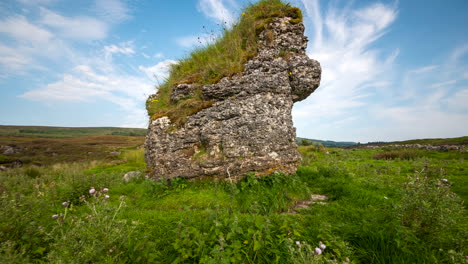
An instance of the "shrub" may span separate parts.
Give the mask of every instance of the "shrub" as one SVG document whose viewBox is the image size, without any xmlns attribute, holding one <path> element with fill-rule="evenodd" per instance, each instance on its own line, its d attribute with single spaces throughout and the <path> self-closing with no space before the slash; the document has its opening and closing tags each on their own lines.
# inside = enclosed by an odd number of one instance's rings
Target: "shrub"
<svg viewBox="0 0 468 264">
<path fill-rule="evenodd" d="M 396 208 L 397 212 L 398 218 L 402 225 L 411 229 L 418 238 L 430 244 L 434 248 L 444 248 L 448 250 L 463 250 L 463 245 L 466 240 L 468 234 L 464 220 L 465 215 L 463 203 L 457 195 L 451 191 L 449 179 L 444 178 L 443 171 L 439 168 L 430 168 L 426 166 L 420 171 L 410 177 L 402 190 L 402 199 Z"/>
<path fill-rule="evenodd" d="M 48 235 L 52 239 L 51 250 L 48 255 L 48 261 L 55 263 L 116 263 L 126 251 L 127 242 L 134 228 L 134 226 L 116 218 L 117 215 L 124 204 L 122 199 L 118 205 L 111 204 L 107 192 L 95 190 L 89 198 L 84 198 L 83 202 L 87 205 L 88 215 L 71 216 L 67 206 L 64 212 L 53 216 L 57 225 Z"/>
</svg>

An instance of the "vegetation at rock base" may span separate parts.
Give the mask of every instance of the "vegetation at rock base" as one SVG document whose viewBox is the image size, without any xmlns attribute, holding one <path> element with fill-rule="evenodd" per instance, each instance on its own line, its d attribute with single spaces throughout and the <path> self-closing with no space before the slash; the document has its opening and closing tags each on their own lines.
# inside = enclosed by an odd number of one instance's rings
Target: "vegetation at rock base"
<svg viewBox="0 0 468 264">
<path fill-rule="evenodd" d="M 194 50 L 189 57 L 181 60 L 176 64 L 172 65 L 168 79 L 158 87 L 157 95 L 149 97 L 146 103 L 148 114 L 153 119 L 163 116 L 168 116 L 174 124 L 180 124 L 184 122 L 185 118 L 211 105 L 210 102 L 202 101 L 200 89 L 202 85 L 217 83 L 221 78 L 234 75 L 243 71 L 245 63 L 256 55 L 258 47 L 257 36 L 274 17 L 292 17 L 291 23 L 297 23 L 302 22 L 302 15 L 301 10 L 279 0 L 262 0 L 255 4 L 252 4 L 245 9 L 238 22 L 229 29 L 224 25 L 221 37 L 215 39 L 215 35 L 212 35 L 214 43 L 208 44 Z M 175 85 L 184 83 L 195 84 L 199 86 L 190 98 L 174 103 L 170 101 L 171 90 Z"/>
<path fill-rule="evenodd" d="M 374 149 L 325 149 L 315 145 L 298 147 L 303 160 L 295 175 L 285 176 L 277 173 L 261 178 L 248 175 L 240 182 L 174 179 L 170 182 L 147 180 L 143 176 L 124 183 L 122 176 L 129 171 L 145 171 L 143 151 L 135 146 L 122 145 L 114 150 L 122 153 L 113 159 L 106 159 L 55 163 L 45 166 L 28 166 L 0 171 L 0 263 L 298 263 L 465 263 L 468 223 L 466 219 L 468 152 L 420 150 L 415 158 L 374 159 L 377 153 L 406 151 L 387 147 Z M 325 195 L 327 199 L 322 202 L 310 202 L 313 194 Z"/>
</svg>

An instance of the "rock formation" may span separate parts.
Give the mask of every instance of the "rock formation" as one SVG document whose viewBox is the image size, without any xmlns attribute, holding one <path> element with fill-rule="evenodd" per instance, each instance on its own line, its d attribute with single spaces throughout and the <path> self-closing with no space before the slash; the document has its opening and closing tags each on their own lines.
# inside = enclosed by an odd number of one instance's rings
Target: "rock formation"
<svg viewBox="0 0 468 264">
<path fill-rule="evenodd" d="M 201 88 L 201 95 L 204 100 L 214 102 L 211 106 L 191 115 L 181 127 L 175 127 L 166 115 L 150 121 L 148 134 L 145 145 L 146 151 L 145 156 L 150 177 L 157 179 L 164 178 L 168 179 L 178 177 L 190 178 L 204 176 L 228 177 L 232 179 L 249 172 L 254 172 L 258 175 L 265 175 L 277 171 L 287 174 L 294 173 L 300 160 L 295 141 L 296 137 L 291 114 L 293 103 L 305 99 L 319 86 L 321 73 L 320 64 L 305 54 L 307 39 L 304 35 L 304 25 L 300 23 L 289 23 L 291 17 L 273 18 L 258 37 L 259 53 L 246 63 L 244 71 L 234 76 L 222 78 L 217 84 L 206 85 Z M 172 88 L 171 101 L 183 99 L 193 93 L 195 84 L 180 84 Z"/>
</svg>

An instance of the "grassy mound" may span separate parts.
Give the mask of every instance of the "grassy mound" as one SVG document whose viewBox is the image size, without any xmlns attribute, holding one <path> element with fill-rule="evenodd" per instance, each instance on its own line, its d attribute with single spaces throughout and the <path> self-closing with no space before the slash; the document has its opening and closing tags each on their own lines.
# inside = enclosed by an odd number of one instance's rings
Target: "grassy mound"
<svg viewBox="0 0 468 264">
<path fill-rule="evenodd" d="M 247 7 L 242 14 L 239 21 L 230 29 L 224 29 L 223 36 L 213 43 L 202 48 L 195 49 L 188 58 L 180 60 L 178 64 L 173 65 L 170 71 L 170 75 L 164 84 L 159 87 L 156 96 L 150 96 L 146 103 L 148 114 L 153 120 L 167 115 L 176 126 L 183 124 L 187 116 L 192 115 L 205 108 L 210 107 L 213 103 L 201 100 L 201 90 L 202 85 L 218 83 L 223 77 L 232 76 L 243 71 L 245 62 L 257 55 L 257 37 L 275 17 L 291 17 L 290 23 L 298 23 L 302 22 L 302 14 L 300 9 L 289 5 L 279 0 L 262 0 L 257 3 Z M 176 85 L 185 83 L 198 84 L 199 87 L 192 97 L 175 103 L 171 103 L 170 96 L 172 92 L 172 88 Z"/>
</svg>

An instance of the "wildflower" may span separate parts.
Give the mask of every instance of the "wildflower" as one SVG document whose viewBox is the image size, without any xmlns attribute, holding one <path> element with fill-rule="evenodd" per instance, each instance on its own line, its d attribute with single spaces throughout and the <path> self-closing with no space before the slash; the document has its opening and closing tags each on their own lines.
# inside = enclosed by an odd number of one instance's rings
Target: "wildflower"
<svg viewBox="0 0 468 264">
<path fill-rule="evenodd" d="M 385 196 L 382 198 L 387 199 L 389 198 Z"/>
<path fill-rule="evenodd" d="M 89 190 L 89 194 L 93 195 L 93 193 L 94 195 L 96 191 L 94 187 L 93 187 Z"/>
<path fill-rule="evenodd" d="M 63 202 L 62 205 L 64 207 L 68 207 L 69 203 L 70 202 Z"/>
<path fill-rule="evenodd" d="M 326 246 L 327 245 L 323 244 L 320 240 L 319 244 L 319 248 L 322 250 L 325 250 Z"/>
<path fill-rule="evenodd" d="M 156 98 L 155 100 L 151 100 L 151 102 L 158 102 L 158 100 Z"/>
<path fill-rule="evenodd" d="M 242 16 L 245 16 L 245 13 L 242 13 Z"/>
<path fill-rule="evenodd" d="M 294 73 L 290 72 L 289 71 L 289 75 L 292 75 Z"/>
<path fill-rule="evenodd" d="M 246 245 L 249 243 L 246 239 L 243 243 Z"/>
<path fill-rule="evenodd" d="M 108 188 L 103 188 L 102 192 L 105 193 L 107 193 L 109 191 Z"/>
<path fill-rule="evenodd" d="M 315 254 L 318 255 L 322 254 L 322 250 L 319 248 L 315 248 Z"/>
<path fill-rule="evenodd" d="M 107 200 L 111 197 L 109 195 L 105 195 L 104 198 L 104 200 Z"/>
<path fill-rule="evenodd" d="M 51 217 L 54 219 L 58 219 L 59 215 L 56 214 Z"/>
<path fill-rule="evenodd" d="M 300 241 L 296 241 L 295 244 L 299 247 L 301 247 Z"/>
<path fill-rule="evenodd" d="M 80 198 L 81 200 L 85 200 L 86 199 L 86 195 L 81 195 Z"/>
<path fill-rule="evenodd" d="M 444 179 L 446 178 L 440 180 L 443 182 L 446 183 L 448 182 L 448 179 Z"/>
</svg>

